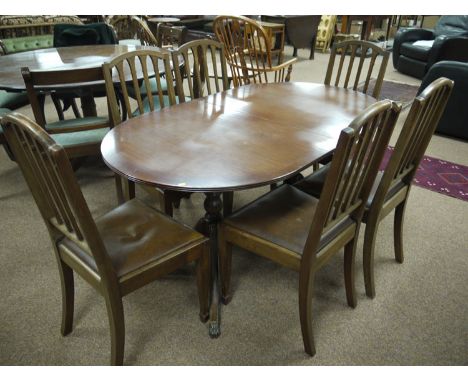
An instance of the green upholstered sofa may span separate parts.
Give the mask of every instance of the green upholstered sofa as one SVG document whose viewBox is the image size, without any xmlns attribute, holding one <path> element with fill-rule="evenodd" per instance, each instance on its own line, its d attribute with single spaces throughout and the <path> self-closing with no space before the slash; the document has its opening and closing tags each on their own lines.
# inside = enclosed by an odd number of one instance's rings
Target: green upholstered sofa
<svg viewBox="0 0 468 382">
<path fill-rule="evenodd" d="M 38 49 L 53 47 L 53 35 L 47 35 L 37 35 L 20 37 L 16 37 L 0 40 L 0 44 L 1 54 L 9 54 L 16 53 Z"/>
</svg>

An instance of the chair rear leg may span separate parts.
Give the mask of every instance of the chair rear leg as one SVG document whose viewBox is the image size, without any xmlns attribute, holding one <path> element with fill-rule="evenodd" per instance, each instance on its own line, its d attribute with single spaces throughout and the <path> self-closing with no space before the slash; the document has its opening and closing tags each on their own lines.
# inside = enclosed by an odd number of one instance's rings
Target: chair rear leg
<svg viewBox="0 0 468 382">
<path fill-rule="evenodd" d="M 74 305 L 74 276 L 72 268 L 71 268 L 58 257 L 58 265 L 60 276 L 61 281 L 62 299 L 62 313 L 61 334 L 65 336 L 72 332 L 73 327 Z"/>
<path fill-rule="evenodd" d="M 111 365 L 123 365 L 124 352 L 125 334 L 124 314 L 122 300 L 120 296 L 113 295 L 105 294 L 106 305 L 110 327 L 111 337 Z"/>
<path fill-rule="evenodd" d="M 347 302 L 350 307 L 355 308 L 357 304 L 356 294 L 355 287 L 355 254 L 356 250 L 357 238 L 358 230 L 355 237 L 349 242 L 345 245 L 344 250 L 344 268 L 345 286 L 346 292 Z"/>
<path fill-rule="evenodd" d="M 404 259 L 403 246 L 403 229 L 405 209 L 407 203 L 407 199 L 406 199 L 395 208 L 394 221 L 394 242 L 395 258 L 398 263 L 403 263 Z"/>
<path fill-rule="evenodd" d="M 197 262 L 197 283 L 198 293 L 199 299 L 200 311 L 199 315 L 201 322 L 205 322 L 209 319 L 210 297 L 211 273 L 210 258 L 209 245 L 207 242 L 197 249 L 201 254 Z"/>
</svg>

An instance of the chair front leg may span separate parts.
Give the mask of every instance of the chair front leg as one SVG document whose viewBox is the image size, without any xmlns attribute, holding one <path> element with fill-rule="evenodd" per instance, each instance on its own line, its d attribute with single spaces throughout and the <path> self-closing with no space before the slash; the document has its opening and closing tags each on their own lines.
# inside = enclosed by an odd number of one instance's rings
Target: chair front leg
<svg viewBox="0 0 468 382">
<path fill-rule="evenodd" d="M 61 260 L 59 256 L 57 256 L 59 272 L 60 273 L 62 296 L 62 313 L 61 334 L 65 336 L 72 332 L 73 327 L 74 305 L 74 278 L 73 269 Z"/>
<path fill-rule="evenodd" d="M 315 356 L 316 352 L 314 341 L 312 325 L 312 301 L 314 282 L 315 274 L 311 267 L 301 267 L 299 282 L 299 309 L 301 329 L 305 352 L 311 356 Z"/>
<path fill-rule="evenodd" d="M 374 267 L 374 256 L 375 244 L 379 223 L 379 219 L 371 214 L 368 219 L 366 223 L 366 227 L 365 231 L 363 249 L 363 267 L 365 287 L 366 295 L 371 298 L 375 298 L 375 290 Z"/>
<path fill-rule="evenodd" d="M 232 295 L 230 289 L 231 276 L 232 258 L 232 244 L 226 241 L 223 227 L 221 226 L 218 231 L 218 251 L 220 271 L 221 283 L 221 301 L 226 305 L 231 301 Z"/>
<path fill-rule="evenodd" d="M 211 275 L 210 255 L 209 248 L 209 244 L 208 242 L 196 249 L 201 252 L 201 254 L 197 262 L 196 266 L 198 295 L 199 297 L 200 312 L 199 315 L 201 322 L 205 322 L 209 319 L 210 297 Z"/>
<path fill-rule="evenodd" d="M 403 231 L 404 217 L 407 201 L 407 198 L 395 208 L 394 219 L 394 242 L 395 258 L 398 263 L 403 263 L 404 259 L 403 246 Z"/>
<path fill-rule="evenodd" d="M 344 252 L 344 268 L 345 286 L 346 292 L 347 302 L 350 307 L 355 308 L 357 304 L 356 294 L 355 287 L 355 256 L 357 241 L 358 229 L 356 235 L 353 239 L 345 245 Z"/>
<path fill-rule="evenodd" d="M 124 352 L 125 334 L 124 314 L 121 296 L 117 296 L 117 291 L 111 294 L 106 292 L 105 297 L 106 305 L 110 327 L 111 337 L 111 365 L 123 365 Z"/>
</svg>

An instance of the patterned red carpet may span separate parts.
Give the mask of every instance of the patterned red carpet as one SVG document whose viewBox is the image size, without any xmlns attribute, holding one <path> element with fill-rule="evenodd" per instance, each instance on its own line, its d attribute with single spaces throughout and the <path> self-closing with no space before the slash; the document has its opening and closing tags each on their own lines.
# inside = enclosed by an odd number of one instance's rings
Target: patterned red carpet
<svg viewBox="0 0 468 382">
<path fill-rule="evenodd" d="M 417 93 L 419 86 L 411 85 L 394 81 L 390 81 L 384 80 L 382 86 L 379 98 L 381 100 L 388 99 L 402 103 L 402 107 L 405 108 L 411 104 L 413 100 Z M 376 80 L 372 79 L 369 84 L 369 89 L 367 94 L 372 94 L 372 91 L 375 85 L 375 81 Z M 362 84 L 360 88 L 362 89 Z"/>
<path fill-rule="evenodd" d="M 436 192 L 466 201 L 468 201 L 468 167 L 428 156 L 424 156 L 416 173 L 413 183 L 415 185 Z M 393 151 L 393 147 L 389 146 L 386 152 L 380 168 L 384 169 Z"/>
</svg>

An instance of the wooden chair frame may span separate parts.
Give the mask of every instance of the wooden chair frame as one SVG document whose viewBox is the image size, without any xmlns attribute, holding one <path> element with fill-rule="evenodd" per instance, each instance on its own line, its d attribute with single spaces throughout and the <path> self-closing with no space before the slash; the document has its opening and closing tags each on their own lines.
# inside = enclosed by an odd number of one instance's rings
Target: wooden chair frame
<svg viewBox="0 0 468 382">
<path fill-rule="evenodd" d="M 286 62 L 276 65 L 272 65 L 271 48 L 271 43 L 264 28 L 253 20 L 243 16 L 217 16 L 214 20 L 213 25 L 213 29 L 219 41 L 223 43 L 225 50 L 226 59 L 231 69 L 234 86 L 239 86 L 252 83 L 266 83 L 271 82 L 268 78 L 268 73 L 273 73 L 274 77 L 273 82 L 289 82 L 292 70 L 292 65 L 298 60 L 294 58 Z"/>
<path fill-rule="evenodd" d="M 60 88 L 61 84 L 69 86 L 73 84 L 80 85 L 82 90 L 84 89 L 83 84 L 92 86 L 93 82 L 105 80 L 101 68 L 93 68 L 66 70 L 44 71 L 32 71 L 25 66 L 21 71 L 25 84 L 28 96 L 33 112 L 36 121 L 43 129 L 47 130 L 47 125 L 43 106 L 44 98 L 44 92 L 52 91 L 56 88 Z M 95 155 L 100 154 L 100 142 L 87 144 L 75 145 L 66 148 L 68 156 L 73 158 L 82 156 Z M 93 123 L 80 124 L 77 123 L 75 127 L 68 126 L 62 129 L 58 128 L 54 128 L 50 133 L 69 133 L 104 128 L 108 128 L 110 125 L 109 121 Z M 92 93 L 91 89 L 88 93 Z M 80 120 L 80 117 L 75 120 Z"/>
<path fill-rule="evenodd" d="M 12 113 L 1 119 L 7 139 L 15 155 L 49 232 L 58 264 L 62 291 L 62 321 L 61 332 L 64 337 L 72 331 L 74 307 L 74 271 L 94 287 L 105 298 L 111 333 L 111 364 L 119 365 L 123 364 L 125 333 L 122 297 L 138 289 L 159 277 L 174 271 L 182 265 L 195 260 L 198 261 L 197 280 L 200 302 L 200 317 L 203 322 L 208 318 L 210 273 L 207 239 L 201 236 L 186 243 L 177 244 L 172 252 L 145 265 L 119 276 L 116 271 L 94 219 L 91 214 L 75 177 L 65 150 L 53 141 L 45 131 L 28 118 L 18 113 Z M 95 261 L 96 270 L 76 254 L 80 251 L 84 252 Z M 152 216 L 161 214 L 147 207 Z M 121 221 L 121 225 L 127 225 L 128 221 Z M 65 245 L 64 240 L 74 243 Z M 121 206 L 111 212 L 121 210 Z M 180 224 L 173 222 L 172 227 Z M 165 233 L 159 230 L 158 235 Z M 170 219 L 162 215 L 162 219 Z M 172 237 L 177 235 L 172 231 Z"/>
<path fill-rule="evenodd" d="M 127 118 L 133 118 L 135 113 L 132 108 L 128 88 L 132 86 L 137 104 L 137 110 L 139 114 L 145 113 L 144 99 L 147 99 L 147 105 L 151 111 L 176 104 L 176 100 L 169 52 L 163 52 L 159 50 L 138 50 L 124 53 L 103 64 L 103 69 L 110 110 L 111 127 L 121 124 L 122 120 L 118 105 L 119 97 Z M 130 180 L 117 177 L 116 182 L 117 197 L 120 203 L 135 198 L 135 184 Z M 172 206 L 176 199 L 174 192 L 163 192 L 163 196 L 158 192 L 162 208 L 171 217 L 173 213 Z M 161 60 L 165 69 L 164 77 L 167 84 L 165 91 L 161 87 L 162 77 L 159 71 L 159 64 Z M 150 78 L 155 78 L 157 86 L 156 93 L 151 87 Z M 142 186 L 145 190 L 153 194 L 156 189 L 152 187 Z M 152 96 L 143 96 L 141 92 L 141 85 L 146 91 L 146 95 Z M 116 85 L 114 72 L 120 81 Z M 167 98 L 169 105 L 164 104 Z"/>
<path fill-rule="evenodd" d="M 305 351 L 311 355 L 315 355 L 315 348 L 312 329 L 312 299 L 315 274 L 337 251 L 344 247 L 345 286 L 348 305 L 354 308 L 357 304 L 354 281 L 354 258 L 360 225 L 366 201 L 378 170 L 378 166 L 382 158 L 400 111 L 400 107 L 388 100 L 377 103 L 366 109 L 341 133 L 328 177 L 325 183 L 323 195 L 317 203 L 310 227 L 303 227 L 308 236 L 301 254 L 276 242 L 272 238 L 279 228 L 272 228 L 263 236 L 249 232 L 242 228 L 242 224 L 235 221 L 236 215 L 242 220 L 242 213 L 254 205 L 254 212 L 248 217 L 250 226 L 254 224 L 258 212 L 255 208 L 255 201 L 237 212 L 221 224 L 219 232 L 219 252 L 221 275 L 221 291 L 223 299 L 226 303 L 230 301 L 230 284 L 232 245 L 238 246 L 274 261 L 281 265 L 299 271 L 299 306 L 301 327 Z M 269 219 L 269 228 L 277 217 L 283 231 L 288 231 L 288 204 L 292 203 L 288 197 L 287 205 L 281 208 L 282 213 L 279 217 L 275 215 Z M 286 184 L 259 199 L 272 197 L 271 205 L 277 206 L 273 195 L 279 195 L 283 192 L 300 193 L 291 186 Z M 261 212 L 261 219 L 267 219 L 271 212 Z M 291 205 L 291 211 L 298 207 Z M 297 236 L 298 232 L 288 232 Z M 331 235 L 330 239 L 326 240 L 327 235 Z"/>
<path fill-rule="evenodd" d="M 329 85 L 333 83 L 334 86 L 340 86 L 341 74 L 344 74 L 345 60 L 346 56 L 350 54 L 349 60 L 343 85 L 344 88 L 349 88 L 354 62 L 359 53 L 359 59 L 358 68 L 352 85 L 352 89 L 357 91 L 361 85 L 360 80 L 364 63 L 367 57 L 366 56 L 370 50 L 370 62 L 367 74 L 363 86 L 362 93 L 367 94 L 372 73 L 378 56 L 382 56 L 382 61 L 377 76 L 375 85 L 372 92 L 372 96 L 377 99 L 379 98 L 390 53 L 373 43 L 359 40 L 347 40 L 334 45 L 331 51 L 324 84 Z M 337 56 L 339 56 L 339 63 L 334 82 L 332 80 L 335 61 Z"/>
<path fill-rule="evenodd" d="M 397 262 L 402 263 L 404 258 L 403 253 L 403 227 L 405 210 L 412 182 L 420 162 L 443 113 L 454 83 L 446 78 L 440 78 L 432 83 L 418 96 L 414 100 L 396 143 L 394 150 L 384 171 L 380 172 L 373 187 L 373 191 L 367 202 L 363 219 L 366 226 L 363 249 L 363 262 L 365 286 L 367 297 L 375 298 L 374 257 L 374 251 L 378 228 L 381 221 L 394 210 L 394 242 L 395 258 Z M 314 173 L 305 179 L 293 184 L 299 189 L 317 198 L 323 193 L 323 176 L 330 170 L 327 168 L 321 168 L 322 173 Z"/>
<path fill-rule="evenodd" d="M 366 210 L 363 220 L 366 224 L 363 249 L 364 274 L 366 293 L 371 298 L 375 297 L 374 258 L 375 242 L 380 221 L 395 209 L 394 222 L 394 248 L 396 261 L 402 263 L 404 259 L 403 250 L 403 227 L 405 210 L 414 177 L 434 132 L 443 113 L 453 87 L 453 81 L 446 78 L 440 78 L 432 83 L 418 96 L 414 100 L 411 108 L 395 146 L 394 151 L 389 161 L 370 205 Z"/>
</svg>

